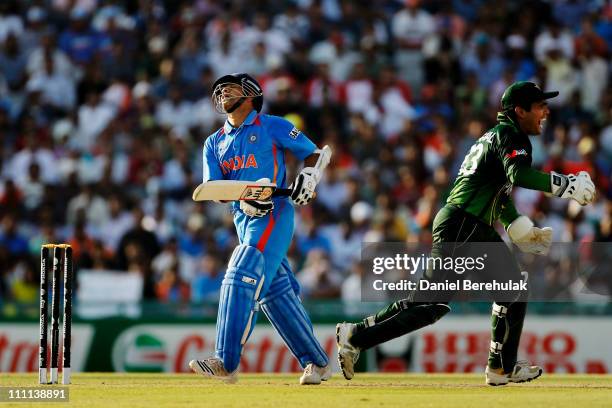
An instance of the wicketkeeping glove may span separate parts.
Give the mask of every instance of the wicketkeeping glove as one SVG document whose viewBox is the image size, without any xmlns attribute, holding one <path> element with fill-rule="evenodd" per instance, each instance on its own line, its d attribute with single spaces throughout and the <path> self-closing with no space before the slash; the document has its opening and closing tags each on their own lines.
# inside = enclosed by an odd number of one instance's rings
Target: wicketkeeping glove
<svg viewBox="0 0 612 408">
<path fill-rule="evenodd" d="M 548 227 L 542 228 L 535 227 L 532 221 L 527 217 L 523 215 L 517 218 L 508 226 L 507 231 L 508 234 L 513 243 L 519 247 L 523 252 L 536 254 L 539 255 L 547 255 L 549 251 L 552 241 L 552 228 Z"/>
<path fill-rule="evenodd" d="M 240 201 L 240 209 L 247 215 L 253 217 L 262 217 L 268 214 L 274 209 L 274 202 L 270 199 L 264 201 L 248 200 L 250 201 L 244 200 Z M 260 179 L 256 181 L 260 182 L 270 182 L 270 179 L 266 178 Z"/>
<path fill-rule="evenodd" d="M 563 198 L 573 199 L 583 206 L 592 202 L 595 197 L 595 187 L 588 173 L 583 170 L 576 175 L 573 174 L 565 175 L 554 172 L 551 172 L 551 191 L 553 195 Z"/>
<path fill-rule="evenodd" d="M 296 205 L 304 205 L 309 203 L 314 198 L 316 186 L 320 178 L 319 172 L 314 167 L 305 167 L 300 173 L 290 188 L 292 188 L 291 198 Z"/>
</svg>

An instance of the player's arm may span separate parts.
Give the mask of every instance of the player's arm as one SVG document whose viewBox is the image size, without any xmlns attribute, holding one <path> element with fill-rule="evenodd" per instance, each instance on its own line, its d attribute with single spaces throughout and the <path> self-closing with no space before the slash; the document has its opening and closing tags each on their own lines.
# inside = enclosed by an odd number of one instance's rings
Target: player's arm
<svg viewBox="0 0 612 408">
<path fill-rule="evenodd" d="M 304 159 L 304 167 L 313 167 L 316 165 L 318 157 L 319 157 L 320 154 L 316 149 L 315 152 L 311 154 Z"/>
<path fill-rule="evenodd" d="M 592 202 L 595 196 L 595 187 L 588 173 L 584 171 L 574 174 L 567 175 L 554 172 L 548 173 L 539 171 L 524 164 L 519 164 L 512 167 L 507 175 L 512 184 L 521 187 L 540 191 L 554 195 L 561 198 L 573 199 L 582 205 L 588 204 Z"/>
<path fill-rule="evenodd" d="M 542 172 L 531 167 L 531 159 L 524 147 L 511 144 L 507 144 L 506 147 L 501 149 L 501 158 L 508 181 L 513 185 L 525 188 L 549 193 L 558 197 L 569 199 L 573 199 L 582 205 L 586 205 L 593 201 L 595 194 L 595 188 L 590 176 L 587 172 L 581 172 L 576 175 L 572 174 L 566 175 L 553 172 L 550 173 Z"/>
<path fill-rule="evenodd" d="M 308 204 L 314 198 L 316 185 L 320 182 L 325 168 L 327 167 L 331 158 L 331 149 L 327 145 L 320 149 L 316 149 L 314 153 L 308 156 L 304 161 L 305 166 L 301 171 L 296 179 L 290 188 L 292 188 L 291 198 L 295 204 L 300 205 Z"/>
<path fill-rule="evenodd" d="M 213 136 L 207 138 L 204 144 L 203 153 L 203 179 L 202 183 L 215 180 L 222 180 L 225 178 L 221 169 L 219 161 L 215 153 L 213 143 Z M 225 203 L 230 202 L 225 200 L 215 201 L 221 203 Z"/>
<path fill-rule="evenodd" d="M 522 251 L 539 255 L 547 255 L 552 242 L 552 234 L 553 230 L 549 227 L 541 228 L 536 227 L 532 221 L 527 216 L 519 214 L 511 198 L 505 205 L 499 218 L 513 243 L 519 247 Z"/>
<path fill-rule="evenodd" d="M 272 133 L 275 140 L 282 148 L 290 151 L 299 159 L 304 161 L 304 167 L 300 172 L 290 187 L 293 190 L 291 196 L 293 202 L 298 205 L 304 205 L 310 202 L 314 198 L 316 185 L 320 182 L 325 168 L 329 163 L 331 156 L 331 150 L 327 145 L 320 150 L 307 136 L 288 121 L 279 117 L 269 116 L 267 120 L 271 129 L 274 129 Z"/>
<path fill-rule="evenodd" d="M 220 180 L 224 179 L 223 173 L 221 169 L 219 161 L 215 154 L 211 136 L 205 140 L 203 151 L 203 183 L 214 180 Z"/>
</svg>

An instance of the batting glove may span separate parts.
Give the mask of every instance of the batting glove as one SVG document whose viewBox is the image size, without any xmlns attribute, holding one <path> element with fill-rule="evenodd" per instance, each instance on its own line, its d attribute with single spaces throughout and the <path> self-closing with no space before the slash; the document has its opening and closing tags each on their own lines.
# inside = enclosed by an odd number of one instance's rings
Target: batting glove
<svg viewBox="0 0 612 408">
<path fill-rule="evenodd" d="M 274 202 L 270 199 L 261 201 L 255 200 L 244 200 L 240 201 L 240 208 L 247 216 L 256 217 L 263 217 L 269 213 L 274 209 Z M 263 178 L 256 181 L 260 182 L 270 182 L 270 178 Z"/>
<path fill-rule="evenodd" d="M 532 221 L 527 217 L 523 215 L 517 218 L 508 226 L 507 231 L 508 234 L 513 243 L 518 246 L 521 251 L 538 255 L 547 255 L 552 243 L 552 228 L 548 227 L 542 228 L 535 227 Z"/>
<path fill-rule="evenodd" d="M 292 188 L 291 198 L 296 205 L 304 205 L 309 203 L 314 198 L 316 186 L 320 177 L 316 169 L 312 167 L 305 167 L 300 173 L 290 188 Z"/>
<path fill-rule="evenodd" d="M 591 203 L 595 197 L 595 187 L 588 173 L 583 170 L 576 175 L 573 174 L 565 175 L 554 172 L 551 172 L 551 191 L 553 195 L 563 198 L 569 199 L 573 199 L 583 206 Z"/>
</svg>

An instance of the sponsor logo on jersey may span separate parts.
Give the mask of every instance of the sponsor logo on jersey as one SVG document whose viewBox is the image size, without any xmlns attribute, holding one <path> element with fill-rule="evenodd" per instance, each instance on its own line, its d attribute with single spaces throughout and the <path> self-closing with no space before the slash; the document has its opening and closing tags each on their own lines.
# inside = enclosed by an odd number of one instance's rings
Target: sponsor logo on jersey
<svg viewBox="0 0 612 408">
<path fill-rule="evenodd" d="M 298 136 L 300 132 L 301 131 L 296 128 L 297 127 L 293 127 L 289 134 L 290 137 L 295 140 Z"/>
<path fill-rule="evenodd" d="M 510 153 L 506 154 L 505 158 L 513 158 L 519 156 L 527 156 L 528 154 L 526 150 L 524 149 L 520 149 L 518 150 L 514 150 Z"/>
<path fill-rule="evenodd" d="M 244 155 L 240 156 L 236 156 L 227 160 L 224 160 L 221 164 L 223 174 L 226 174 L 230 171 L 234 170 L 238 170 L 248 168 L 259 168 L 254 154 L 250 154 L 247 156 Z"/>
<path fill-rule="evenodd" d="M 252 134 L 249 138 L 249 142 L 251 143 L 255 143 L 257 140 L 257 136 L 256 134 Z"/>
</svg>

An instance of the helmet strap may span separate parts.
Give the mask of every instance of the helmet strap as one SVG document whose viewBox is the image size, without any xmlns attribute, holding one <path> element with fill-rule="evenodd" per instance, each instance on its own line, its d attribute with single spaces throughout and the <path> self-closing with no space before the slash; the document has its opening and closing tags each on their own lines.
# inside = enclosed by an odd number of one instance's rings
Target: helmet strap
<svg viewBox="0 0 612 408">
<path fill-rule="evenodd" d="M 236 101 L 229 109 L 226 109 L 226 113 L 231 113 L 233 112 L 242 105 L 247 98 L 246 97 L 242 97 Z"/>
</svg>

